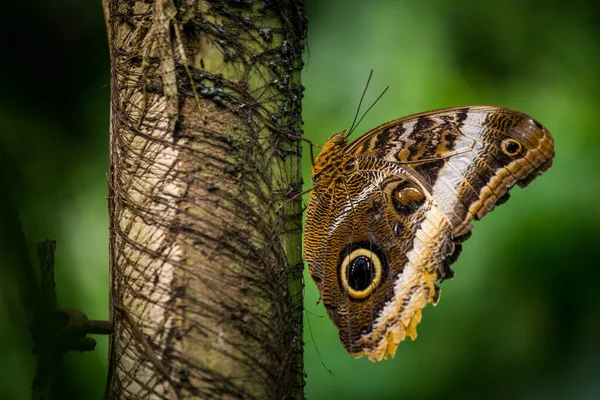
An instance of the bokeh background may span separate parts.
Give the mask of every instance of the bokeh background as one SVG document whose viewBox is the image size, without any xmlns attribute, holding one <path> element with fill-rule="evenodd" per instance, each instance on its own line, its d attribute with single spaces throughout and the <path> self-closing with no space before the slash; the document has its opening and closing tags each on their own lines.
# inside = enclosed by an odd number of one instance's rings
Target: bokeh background
<svg viewBox="0 0 600 400">
<path fill-rule="evenodd" d="M 309 31 L 303 82 L 306 87 L 304 115 L 306 137 L 318 143 L 350 125 L 370 69 L 376 70 L 365 103 L 370 104 L 387 84 L 391 88 L 363 121 L 357 133 L 394 118 L 430 109 L 471 104 L 502 105 L 530 113 L 554 134 L 557 152 L 553 168 L 524 191 L 514 188 L 510 201 L 479 222 L 455 266 L 456 278 L 443 283 L 440 305 L 426 307 L 416 342 L 402 342 L 395 359 L 372 365 L 367 359 L 353 360 L 342 347 L 322 305 L 316 306 L 318 295 L 310 277 L 306 276 L 305 335 L 306 396 L 310 399 L 452 399 L 600 399 L 600 229 L 600 9 L 592 0 L 533 0 L 496 2 L 460 1 L 307 0 Z M 23 280 L 24 270 L 12 268 L 22 235 L 6 217 L 15 203 L 23 226 L 23 237 L 35 262 L 35 244 L 48 236 L 57 240 L 57 291 L 61 307 L 81 307 L 92 319 L 108 318 L 108 233 L 107 208 L 109 61 L 100 1 L 61 0 L 57 3 L 32 0 L 4 4 L 5 22 L 0 25 L 4 48 L 0 72 L 4 78 L 0 98 L 0 154 L 4 179 L 0 192 L 0 301 L 0 399 L 27 399 L 36 363 L 26 327 L 30 298 Z M 62 382 L 56 398 L 101 399 L 107 371 L 107 339 L 101 337 L 95 353 L 69 355 L 64 358 Z M 310 183 L 310 164 L 305 151 L 304 177 Z"/>
</svg>

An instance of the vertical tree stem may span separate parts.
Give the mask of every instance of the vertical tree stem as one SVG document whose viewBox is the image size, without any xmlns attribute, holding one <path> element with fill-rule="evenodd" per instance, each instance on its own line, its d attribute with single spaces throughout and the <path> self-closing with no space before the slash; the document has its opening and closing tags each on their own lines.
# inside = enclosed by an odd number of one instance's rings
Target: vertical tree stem
<svg viewBox="0 0 600 400">
<path fill-rule="evenodd" d="M 301 212 L 300 198 L 284 202 L 301 190 L 300 147 L 296 138 L 301 134 L 301 60 L 306 23 L 301 0 L 166 0 L 144 1 L 108 0 L 105 4 L 111 53 L 111 110 L 110 213 L 111 311 L 115 331 L 111 340 L 108 398 L 170 399 L 175 398 L 303 398 Z"/>
</svg>

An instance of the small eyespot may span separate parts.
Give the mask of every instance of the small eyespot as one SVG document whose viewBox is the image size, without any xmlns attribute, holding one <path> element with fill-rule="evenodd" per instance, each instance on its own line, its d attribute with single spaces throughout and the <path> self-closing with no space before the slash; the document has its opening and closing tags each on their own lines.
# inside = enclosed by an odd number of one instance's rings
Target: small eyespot
<svg viewBox="0 0 600 400">
<path fill-rule="evenodd" d="M 414 184 L 407 181 L 398 184 L 391 194 L 392 203 L 396 211 L 403 216 L 408 216 L 417 210 L 425 201 L 425 196 L 419 187 Z"/>
<path fill-rule="evenodd" d="M 513 156 L 518 155 L 522 150 L 522 145 L 516 140 L 511 138 L 507 138 L 502 141 L 501 146 L 502 150 L 506 155 Z"/>
<path fill-rule="evenodd" d="M 377 254 L 365 248 L 358 248 L 346 256 L 341 264 L 340 273 L 341 282 L 348 295 L 355 299 L 363 299 L 370 295 L 379 284 L 382 278 L 382 264 L 380 259 Z"/>
</svg>

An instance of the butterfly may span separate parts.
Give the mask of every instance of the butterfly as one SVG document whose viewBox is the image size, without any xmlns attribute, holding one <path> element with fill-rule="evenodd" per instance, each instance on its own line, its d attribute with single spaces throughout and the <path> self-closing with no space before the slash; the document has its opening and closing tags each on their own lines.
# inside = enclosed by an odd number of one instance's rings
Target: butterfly
<svg viewBox="0 0 600 400">
<path fill-rule="evenodd" d="M 454 276 L 450 266 L 459 256 L 462 242 L 471 235 L 472 221 L 481 219 L 496 206 L 508 200 L 509 190 L 516 184 L 524 188 L 536 177 L 550 168 L 554 154 L 553 138 L 546 128 L 530 116 L 507 108 L 492 106 L 469 106 L 437 110 L 409 116 L 381 124 L 349 144 L 344 130 L 330 137 L 316 158 L 312 174 L 313 187 L 307 208 L 304 243 L 304 256 L 327 313 L 338 329 L 341 343 L 353 358 L 366 356 L 373 362 L 395 355 L 398 345 L 407 336 L 414 340 L 423 309 L 429 303 L 437 304 L 441 292 L 436 283 Z"/>
</svg>

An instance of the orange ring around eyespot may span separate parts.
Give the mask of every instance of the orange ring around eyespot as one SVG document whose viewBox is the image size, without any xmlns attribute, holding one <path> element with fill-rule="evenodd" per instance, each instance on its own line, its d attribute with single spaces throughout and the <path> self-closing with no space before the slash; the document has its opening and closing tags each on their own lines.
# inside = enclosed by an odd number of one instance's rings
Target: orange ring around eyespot
<svg viewBox="0 0 600 400">
<path fill-rule="evenodd" d="M 520 142 L 512 138 L 507 138 L 501 141 L 501 148 L 502 152 L 509 156 L 515 156 L 521 153 L 523 147 Z M 507 144 L 515 144 L 519 147 L 513 152 L 509 152 L 507 148 L 506 149 Z"/>
<path fill-rule="evenodd" d="M 370 295 L 374 289 L 378 286 L 381 281 L 382 275 L 382 268 L 381 261 L 377 255 L 372 251 L 365 248 L 358 248 L 345 257 L 341 265 L 340 272 L 342 285 L 348 294 L 355 299 L 363 299 Z M 356 290 L 349 286 L 347 275 L 347 269 L 350 262 L 360 256 L 367 257 L 372 263 L 375 274 L 371 282 L 368 287 L 362 290 Z"/>
</svg>

